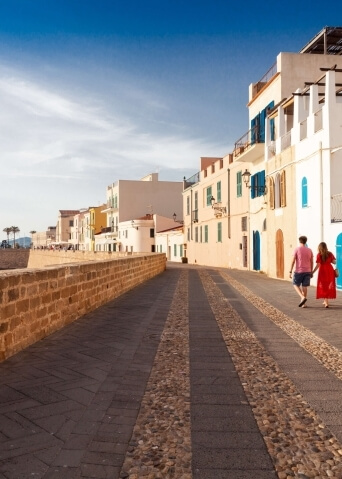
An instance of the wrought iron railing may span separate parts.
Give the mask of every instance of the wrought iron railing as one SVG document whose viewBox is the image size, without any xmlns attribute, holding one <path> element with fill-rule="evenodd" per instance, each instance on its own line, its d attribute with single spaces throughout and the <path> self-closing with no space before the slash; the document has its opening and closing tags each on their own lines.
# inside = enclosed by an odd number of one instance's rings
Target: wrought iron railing
<svg viewBox="0 0 342 479">
<path fill-rule="evenodd" d="M 101 228 L 101 233 L 117 233 L 118 231 L 118 226 L 108 226 L 110 227 L 105 227 Z"/>
<path fill-rule="evenodd" d="M 235 143 L 234 151 L 238 153 L 236 154 L 242 153 L 243 150 L 251 145 L 255 144 L 256 143 L 263 143 L 264 141 L 260 134 L 260 130 L 258 125 L 256 125 L 253 127 L 245 133 L 242 137 L 238 139 Z"/>
<path fill-rule="evenodd" d="M 277 63 L 275 62 L 263 76 L 255 85 L 255 93 L 258 93 L 262 88 L 277 72 Z"/>
</svg>

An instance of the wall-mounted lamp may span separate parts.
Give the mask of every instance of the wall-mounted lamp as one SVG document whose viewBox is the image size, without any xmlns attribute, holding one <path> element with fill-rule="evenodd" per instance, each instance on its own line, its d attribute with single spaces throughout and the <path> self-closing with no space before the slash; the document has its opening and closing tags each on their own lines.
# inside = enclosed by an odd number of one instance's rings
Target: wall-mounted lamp
<svg viewBox="0 0 342 479">
<path fill-rule="evenodd" d="M 135 223 L 133 219 L 131 222 L 131 226 L 137 230 L 138 230 L 138 226 L 135 226 Z"/>
<path fill-rule="evenodd" d="M 210 200 L 212 207 L 215 211 L 215 215 L 217 213 L 225 214 L 227 210 L 226 211 L 226 207 L 219 206 L 220 204 L 221 203 L 216 203 L 215 197 L 211 196 Z"/>
<path fill-rule="evenodd" d="M 242 175 L 243 180 L 247 188 L 253 188 L 254 190 L 254 194 L 257 195 L 264 195 L 267 193 L 267 189 L 266 185 L 250 185 L 250 180 L 251 174 L 246 168 L 245 171 Z"/>
<path fill-rule="evenodd" d="M 176 222 L 180 224 L 182 224 L 185 222 L 183 221 L 178 220 L 177 222 L 177 216 L 175 212 L 172 216 L 173 216 L 174 222 Z"/>
</svg>

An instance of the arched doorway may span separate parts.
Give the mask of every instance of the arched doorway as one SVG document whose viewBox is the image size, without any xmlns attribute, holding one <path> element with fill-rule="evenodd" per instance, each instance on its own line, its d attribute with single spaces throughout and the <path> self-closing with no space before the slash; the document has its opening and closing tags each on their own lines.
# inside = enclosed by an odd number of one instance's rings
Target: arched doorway
<svg viewBox="0 0 342 479">
<path fill-rule="evenodd" d="M 257 271 L 261 270 L 260 269 L 260 235 L 258 231 L 254 231 L 253 234 L 253 269 Z"/>
<path fill-rule="evenodd" d="M 276 233 L 276 277 L 279 278 L 284 278 L 284 243 L 283 234 L 282 230 L 278 229 Z"/>
<path fill-rule="evenodd" d="M 341 233 L 337 236 L 336 243 L 336 266 L 339 270 L 341 275 L 337 278 L 336 282 L 337 286 L 338 289 L 342 289 L 342 240 L 342 233 Z"/>
</svg>

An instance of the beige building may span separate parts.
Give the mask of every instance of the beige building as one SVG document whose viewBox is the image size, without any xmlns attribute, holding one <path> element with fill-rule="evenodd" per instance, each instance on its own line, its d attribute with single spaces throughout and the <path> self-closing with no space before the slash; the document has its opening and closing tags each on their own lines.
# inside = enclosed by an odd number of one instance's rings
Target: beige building
<svg viewBox="0 0 342 479">
<path fill-rule="evenodd" d="M 75 215 L 79 214 L 81 212 L 78 210 L 59 210 L 58 219 L 56 227 L 56 243 L 61 245 L 65 244 L 66 246 L 70 243 L 72 231 L 74 224 L 74 219 Z"/>
<path fill-rule="evenodd" d="M 32 247 L 35 248 L 47 248 L 54 244 L 56 240 L 56 227 L 54 226 L 49 226 L 47 230 L 42 232 L 36 232 L 32 234 Z"/>
<path fill-rule="evenodd" d="M 113 251 L 125 251 L 126 248 L 135 250 L 134 244 L 140 249 L 144 243 L 139 237 L 141 232 L 135 229 L 137 237 L 133 244 L 127 244 L 126 240 L 126 236 L 119 236 L 119 231 L 125 230 L 125 235 L 129 233 L 131 221 L 135 221 L 148 215 L 155 215 L 171 219 L 174 212 L 181 218 L 183 213 L 182 198 L 183 182 L 159 181 L 158 173 L 153 173 L 144 177 L 140 180 L 120 180 L 108 186 L 107 191 L 107 203 L 103 211 L 106 215 L 106 225 L 101 234 L 96 235 L 95 240 L 95 246 L 96 250 Z M 140 240 L 142 243 L 138 247 Z M 120 226 L 121 222 L 125 225 Z M 133 228 L 131 233 L 134 234 Z"/>
<path fill-rule="evenodd" d="M 241 165 L 233 162 L 233 156 L 230 154 L 222 158 L 201 158 L 201 171 L 185 182 L 185 188 L 183 192 L 184 212 L 184 239 L 186 254 L 189 263 L 244 269 L 248 267 L 249 262 L 248 233 L 248 194 L 242 183 L 242 175 L 243 169 Z"/>
<path fill-rule="evenodd" d="M 315 231 L 322 231 L 323 227 L 309 218 L 308 210 L 297 220 L 300 211 L 298 197 L 302 193 L 300 185 L 309 177 L 315 176 L 315 189 L 322 192 L 322 175 L 318 174 L 322 165 L 307 162 L 308 171 L 303 169 L 304 161 L 316 152 L 319 158 L 319 142 L 326 145 L 326 150 L 334 154 L 335 170 L 339 171 L 337 159 L 339 146 L 337 138 L 341 138 L 337 106 L 340 101 L 341 89 L 342 56 L 335 53 L 341 52 L 342 29 L 326 27 L 298 53 L 279 53 L 275 63 L 260 80 L 250 85 L 248 107 L 248 129 L 235 143 L 233 153 L 222 158 L 202 158 L 200 171 L 196 178 L 186 181 L 183 193 L 184 217 L 184 232 L 189 262 L 209 265 L 261 271 L 278 278 L 287 278 L 286 271 L 300 234 L 316 237 Z M 336 187 L 336 174 L 327 181 L 326 192 L 326 207 L 320 201 L 320 223 L 324 224 L 326 216 L 330 216 L 330 199 L 329 192 L 333 190 L 336 209 L 340 188 Z M 327 91 L 335 98 L 324 108 L 325 71 L 334 70 L 336 77 L 328 74 L 329 82 L 334 82 L 334 87 Z M 318 139 L 318 131 L 324 127 L 324 117 L 326 128 L 325 138 Z M 334 124 L 337 129 L 333 145 L 327 140 L 332 138 Z M 332 237 L 340 238 L 335 225 Z M 316 91 L 316 95 L 309 95 L 310 91 Z M 308 131 L 312 135 L 308 141 Z M 328 188 L 329 180 L 333 186 Z"/>
</svg>

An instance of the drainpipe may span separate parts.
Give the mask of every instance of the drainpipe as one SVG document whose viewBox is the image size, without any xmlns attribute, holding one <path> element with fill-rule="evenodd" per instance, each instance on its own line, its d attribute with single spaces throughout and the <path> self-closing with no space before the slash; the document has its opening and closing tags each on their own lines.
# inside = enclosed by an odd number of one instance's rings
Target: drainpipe
<svg viewBox="0 0 342 479">
<path fill-rule="evenodd" d="M 319 181 L 320 185 L 320 190 L 319 194 L 320 200 L 320 239 L 321 243 L 324 239 L 323 236 L 324 228 L 323 207 L 323 156 L 322 143 L 320 140 L 319 145 L 319 173 L 320 177 Z"/>
</svg>

